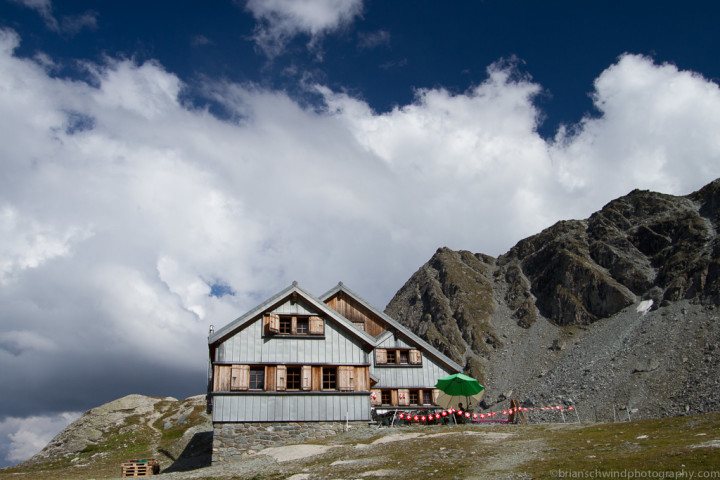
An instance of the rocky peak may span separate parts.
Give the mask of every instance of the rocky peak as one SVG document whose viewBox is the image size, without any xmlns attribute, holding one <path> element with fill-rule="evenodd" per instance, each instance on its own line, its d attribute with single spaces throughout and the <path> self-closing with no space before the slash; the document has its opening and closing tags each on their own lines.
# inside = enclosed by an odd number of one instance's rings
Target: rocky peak
<svg viewBox="0 0 720 480">
<path fill-rule="evenodd" d="M 499 258 L 442 248 L 410 278 L 387 306 L 386 312 L 412 329 L 440 350 L 465 367 L 466 372 L 482 380 L 496 370 L 502 359 L 514 356 L 527 359 L 527 355 L 516 352 L 519 343 L 543 359 L 549 350 L 556 356 L 566 354 L 563 349 L 550 347 L 567 343 L 568 328 L 585 328 L 613 318 L 636 307 L 644 312 L 661 309 L 682 301 L 698 306 L 699 312 L 708 311 L 720 303 L 720 241 L 716 233 L 720 216 L 720 182 L 719 178 L 691 195 L 680 196 L 637 190 L 610 202 L 587 219 L 561 221 L 537 234 L 522 240 Z M 532 341 L 532 335 L 543 335 L 542 345 Z M 541 373 L 552 370 L 552 358 L 548 357 L 548 365 Z"/>
</svg>

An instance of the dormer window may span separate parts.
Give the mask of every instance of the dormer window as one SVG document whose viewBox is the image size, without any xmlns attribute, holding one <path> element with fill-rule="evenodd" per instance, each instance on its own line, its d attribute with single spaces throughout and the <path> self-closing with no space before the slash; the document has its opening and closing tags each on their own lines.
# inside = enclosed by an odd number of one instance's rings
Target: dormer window
<svg viewBox="0 0 720 480">
<path fill-rule="evenodd" d="M 290 336 L 294 335 L 321 336 L 324 334 L 324 321 L 320 316 L 302 315 L 281 315 L 274 313 L 266 313 L 263 317 L 265 335 Z"/>
<path fill-rule="evenodd" d="M 418 366 L 422 364 L 422 355 L 419 349 L 414 349 L 400 348 L 396 349 L 379 348 L 375 350 L 376 361 L 376 365 L 393 365 L 397 366 L 402 365 L 414 365 Z"/>
</svg>

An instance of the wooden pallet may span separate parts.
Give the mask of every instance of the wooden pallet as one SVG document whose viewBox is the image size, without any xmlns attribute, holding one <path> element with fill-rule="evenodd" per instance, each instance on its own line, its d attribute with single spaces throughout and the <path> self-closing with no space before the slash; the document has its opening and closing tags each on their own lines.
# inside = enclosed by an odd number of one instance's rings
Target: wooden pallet
<svg viewBox="0 0 720 480">
<path fill-rule="evenodd" d="M 153 459 L 146 460 L 132 460 L 121 465 L 122 474 L 122 478 L 131 477 L 150 476 L 159 473 L 159 463 Z"/>
</svg>

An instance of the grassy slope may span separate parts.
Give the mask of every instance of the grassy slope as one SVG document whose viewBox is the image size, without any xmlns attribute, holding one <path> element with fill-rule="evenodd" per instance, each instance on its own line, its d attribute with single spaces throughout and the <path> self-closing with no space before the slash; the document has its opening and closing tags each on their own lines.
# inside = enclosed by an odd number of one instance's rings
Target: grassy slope
<svg viewBox="0 0 720 480">
<path fill-rule="evenodd" d="M 351 432 L 327 439 L 324 443 L 336 446 L 324 454 L 281 463 L 272 461 L 250 468 L 238 467 L 235 474 L 212 468 L 173 474 L 173 478 L 197 478 L 213 480 L 248 479 L 281 479 L 300 472 L 312 478 L 357 478 L 369 472 L 376 472 L 372 476 L 445 479 L 464 478 L 580 478 L 601 478 L 602 472 L 628 479 L 628 473 L 647 478 L 658 478 L 662 472 L 685 472 L 697 478 L 704 472 L 716 472 L 714 478 L 720 478 L 720 412 L 705 415 L 605 424 L 552 424 L 508 425 L 411 426 L 368 430 L 363 433 Z M 0 470 L 0 480 L 24 478 L 41 479 L 66 479 L 109 478 L 118 476 L 120 462 L 146 454 L 141 438 L 145 434 L 138 429 L 138 437 L 118 437 L 116 444 L 99 447 L 113 449 L 114 453 L 88 467 L 77 467 L 65 460 L 41 466 Z M 84 452 L 79 463 L 92 463 L 92 452 Z M 400 434 L 394 441 L 372 444 L 383 437 Z"/>
</svg>

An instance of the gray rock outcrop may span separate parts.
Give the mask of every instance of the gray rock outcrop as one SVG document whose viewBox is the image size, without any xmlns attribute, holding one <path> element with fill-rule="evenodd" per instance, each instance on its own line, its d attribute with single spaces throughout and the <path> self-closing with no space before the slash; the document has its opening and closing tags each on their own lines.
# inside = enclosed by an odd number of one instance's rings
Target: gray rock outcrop
<svg viewBox="0 0 720 480">
<path fill-rule="evenodd" d="M 717 235 L 720 206 L 720 179 L 690 195 L 676 196 L 637 190 L 611 202 L 585 220 L 562 221 L 533 236 L 523 240 L 497 259 L 486 255 L 441 248 L 396 294 L 385 311 L 412 329 L 487 386 L 485 406 L 493 405 L 510 388 L 516 397 L 531 402 L 585 402 L 588 414 L 600 420 L 612 418 L 613 406 L 634 404 L 643 415 L 652 416 L 718 410 L 720 402 L 714 392 L 718 391 L 720 334 L 717 318 L 720 301 L 720 240 Z"/>
</svg>

